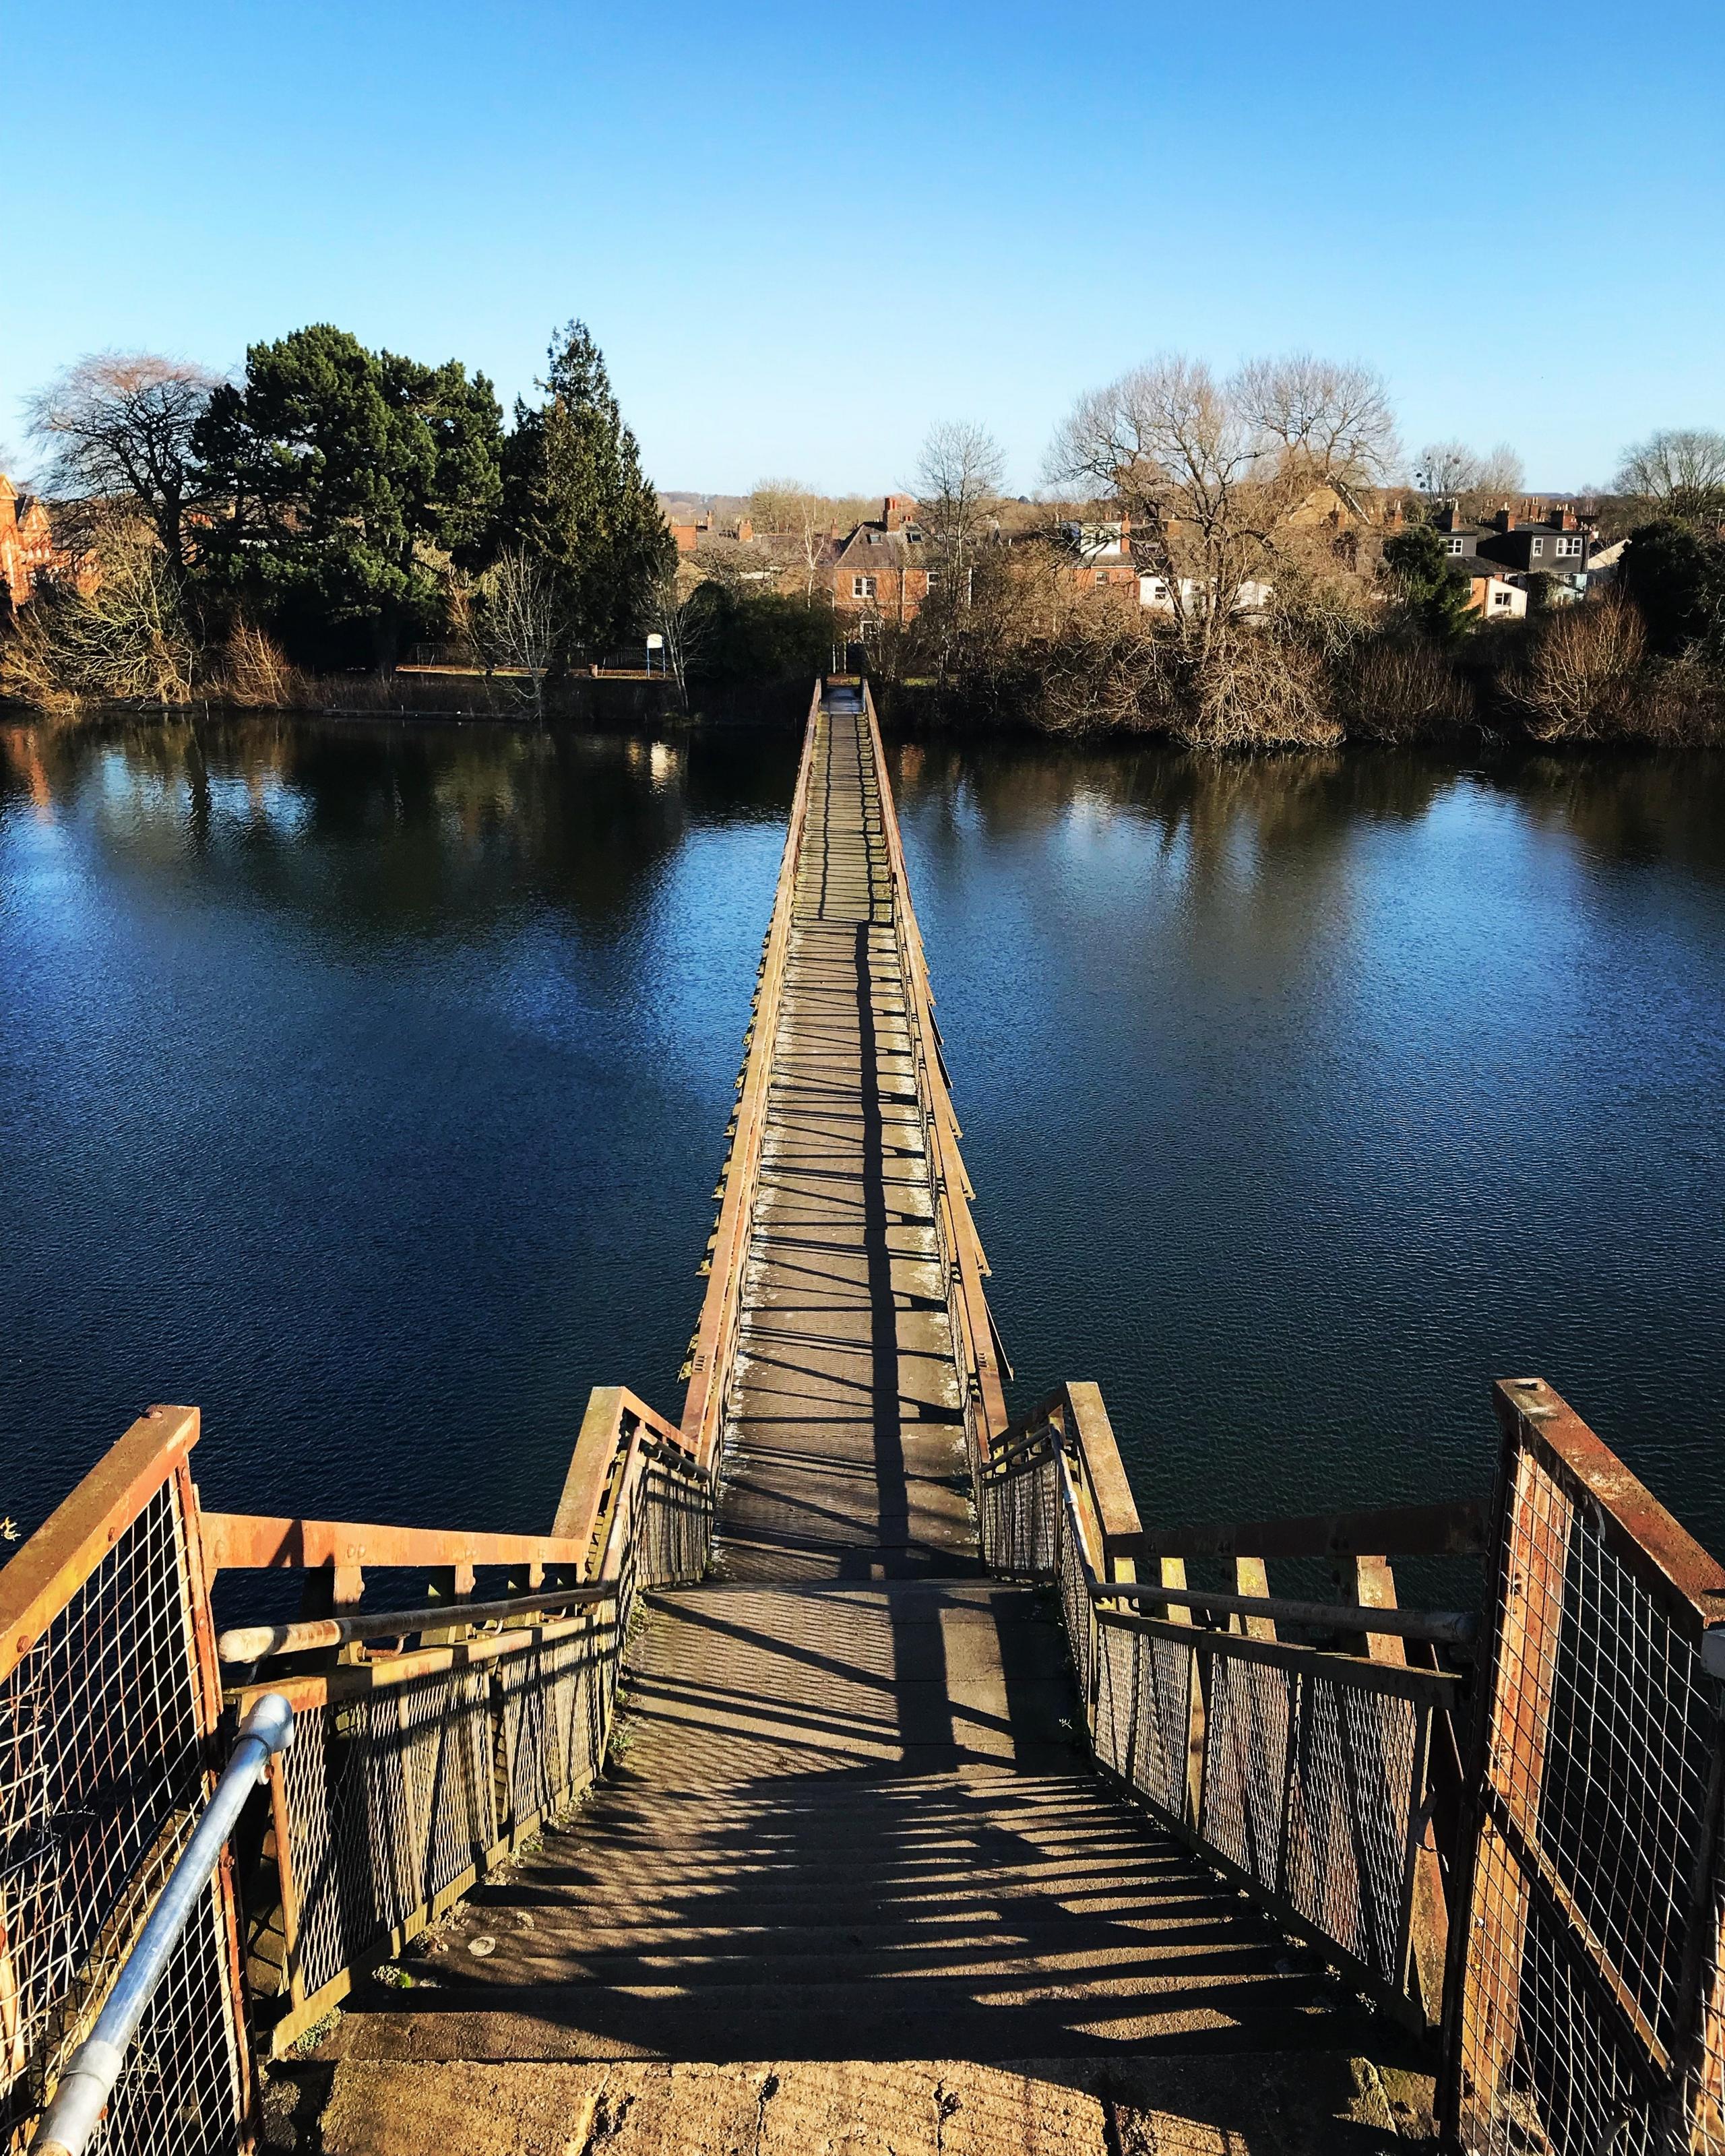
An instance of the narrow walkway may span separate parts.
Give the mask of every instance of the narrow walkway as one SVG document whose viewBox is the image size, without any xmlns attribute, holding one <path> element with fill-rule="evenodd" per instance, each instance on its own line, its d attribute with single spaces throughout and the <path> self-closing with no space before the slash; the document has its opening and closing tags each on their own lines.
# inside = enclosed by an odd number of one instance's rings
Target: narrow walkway
<svg viewBox="0 0 1725 2156">
<path fill-rule="evenodd" d="M 504 1882 L 476 1892 L 437 1943 L 434 1990 L 368 2003 L 342 2043 L 353 2061 L 1015 2061 L 1356 2048 L 1361 2029 L 1318 1973 L 1089 1770 L 1060 1631 L 1042 1596 L 983 1577 L 965 1481 L 957 1387 L 910 1065 L 870 736 L 853 696 L 834 693 L 820 716 L 778 1052 L 721 1496 L 715 1580 L 659 1595 L 634 1651 L 617 1764 L 577 1817 Z"/>
<path fill-rule="evenodd" d="M 959 1391 L 915 1094 L 876 777 L 862 712 L 835 695 L 817 741 L 771 1091 L 720 1513 L 717 1572 L 727 1579 L 893 1579 L 981 1571 L 965 1485 Z"/>
</svg>

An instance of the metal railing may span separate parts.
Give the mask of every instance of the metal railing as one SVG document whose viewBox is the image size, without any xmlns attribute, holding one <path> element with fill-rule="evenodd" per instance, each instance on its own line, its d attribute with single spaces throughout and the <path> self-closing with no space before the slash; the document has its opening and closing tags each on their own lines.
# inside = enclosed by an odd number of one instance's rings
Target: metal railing
<svg viewBox="0 0 1725 2156">
<path fill-rule="evenodd" d="M 203 1523 L 208 1568 L 310 1567 L 336 1607 L 285 1626 L 234 1627 L 220 1642 L 224 1658 L 263 1664 L 233 1696 L 243 1709 L 268 1689 L 287 1699 L 300 1724 L 295 1746 L 270 1768 L 270 1827 L 248 1884 L 249 1973 L 254 1994 L 275 2008 L 270 2041 L 278 2055 L 339 2003 L 367 1963 L 399 1950 L 588 1789 L 604 1763 L 624 1647 L 641 1589 L 701 1577 L 711 1548 L 713 1477 L 681 1430 L 619 1387 L 592 1394 L 551 1537 L 466 1536 L 422 1530 L 211 1514 Z M 443 1593 L 439 1603 L 359 1612 L 367 1567 L 432 1570 Z M 476 1596 L 479 1567 L 503 1568 L 512 1592 Z M 306 1671 L 307 1655 L 330 1666 Z"/>
<path fill-rule="evenodd" d="M 163 1406 L 147 1410 L 0 1573 L 0 2144 L 19 2148 L 103 2010 L 211 1792 L 213 1745 L 222 1709 L 188 1459 L 199 1432 L 197 1409 Z M 234 2156 L 248 2136 L 254 2092 L 244 2027 L 233 1863 L 224 1853 L 143 2010 L 102 2130 L 107 2146 L 175 2156 Z"/>
<path fill-rule="evenodd" d="M 125 2064 L 126 2052 L 195 1916 L 243 1809 L 272 1757 L 280 1754 L 291 1741 L 294 1716 L 285 1700 L 273 1692 L 257 1700 L 245 1717 L 226 1768 L 184 1850 L 172 1868 L 88 2036 L 70 2057 L 31 2143 L 32 2156 L 83 2156 L 97 2131 Z"/>
<path fill-rule="evenodd" d="M 1720 1952 L 1725 1878 L 1720 1849 L 1725 1702 L 1716 1628 L 1725 1621 L 1725 1573 L 1548 1385 L 1525 1378 L 1497 1388 L 1503 1449 L 1460 1901 L 1467 1919 L 1456 1928 L 1440 2107 L 1445 2128 L 1471 2152 L 1551 2151 L 1553 2156 L 1642 2156 L 1645 2151 L 1725 2150 L 1725 1961 Z"/>
<path fill-rule="evenodd" d="M 1317 1943 L 1368 1993 L 1418 2027 L 1440 2017 L 1446 1922 L 1443 1861 L 1435 1824 L 1441 1779 L 1455 1782 L 1452 1718 L 1465 1680 L 1435 1666 L 1436 1646 L 1463 1644 L 1471 1629 L 1465 1614 L 1399 1611 L 1384 1545 L 1396 1513 L 1194 1532 L 1195 1555 L 1227 1541 L 1235 1586 L 1208 1592 L 1189 1587 L 1182 1537 L 1143 1532 L 1098 1390 L 1071 1383 L 996 1440 L 975 1480 L 985 1559 L 1004 1574 L 1055 1582 L 1095 1758 L 1162 1823 L 1294 1933 Z M 1350 1602 L 1318 1604 L 1269 1594 L 1263 1544 L 1288 1556 L 1329 1557 L 1353 1593 Z M 1462 1508 L 1420 1509 L 1417 1546 L 1466 1539 L 1470 1521 Z M 1287 1639 L 1286 1630 L 1339 1637 L 1352 1652 Z M 1158 1576 L 1137 1578 L 1146 1558 Z"/>
</svg>

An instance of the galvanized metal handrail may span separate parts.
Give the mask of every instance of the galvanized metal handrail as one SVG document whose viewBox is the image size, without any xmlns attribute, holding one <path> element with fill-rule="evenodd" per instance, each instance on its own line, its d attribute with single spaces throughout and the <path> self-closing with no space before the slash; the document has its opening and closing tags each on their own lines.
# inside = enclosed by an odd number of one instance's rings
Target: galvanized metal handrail
<svg viewBox="0 0 1725 2156">
<path fill-rule="evenodd" d="M 97 2127 L 124 2064 L 126 2051 L 207 1886 L 249 1796 L 263 1779 L 270 1758 L 285 1750 L 292 1739 L 293 1710 L 278 1693 L 255 1701 L 244 1723 L 225 1770 L 184 1851 L 176 1862 L 87 2039 L 77 2048 L 31 2141 L 32 2156 L 81 2156 Z"/>
</svg>

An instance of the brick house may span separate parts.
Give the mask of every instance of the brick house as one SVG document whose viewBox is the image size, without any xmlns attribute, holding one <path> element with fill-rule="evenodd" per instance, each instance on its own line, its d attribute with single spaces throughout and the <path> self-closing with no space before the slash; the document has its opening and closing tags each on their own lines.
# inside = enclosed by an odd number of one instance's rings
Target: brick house
<svg viewBox="0 0 1725 2156">
<path fill-rule="evenodd" d="M 926 566 L 926 537 L 916 521 L 917 504 L 908 495 L 890 495 L 884 498 L 881 518 L 860 522 L 837 546 L 830 571 L 834 612 L 855 623 L 889 622 L 902 626 L 913 619 L 928 596 L 934 572 Z"/>
<path fill-rule="evenodd" d="M 1123 514 L 1117 519 L 1091 521 L 1068 521 L 1059 528 L 1074 557 L 1070 573 L 1074 583 L 1081 589 L 1122 588 L 1128 591 L 1140 583 L 1140 574 L 1132 555 L 1130 518 Z"/>
<path fill-rule="evenodd" d="M 63 573 L 70 565 L 69 557 L 55 547 L 47 508 L 40 498 L 18 493 L 9 479 L 0 474 L 0 590 L 13 608 L 31 598 L 38 577 Z"/>
</svg>

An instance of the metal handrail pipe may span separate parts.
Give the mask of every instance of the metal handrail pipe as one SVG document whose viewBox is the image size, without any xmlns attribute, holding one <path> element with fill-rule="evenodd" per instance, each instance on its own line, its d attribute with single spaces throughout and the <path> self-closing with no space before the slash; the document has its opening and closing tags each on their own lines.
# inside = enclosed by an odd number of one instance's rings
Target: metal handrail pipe
<svg viewBox="0 0 1725 2156">
<path fill-rule="evenodd" d="M 412 1609 L 357 1613 L 349 1615 L 233 1628 L 221 1634 L 217 1643 L 219 1659 L 228 1664 L 251 1664 L 275 1655 L 339 1647 L 380 1638 L 392 1638 L 530 1613 L 583 1606 L 614 1598 L 615 1584 L 604 1582 L 547 1589 L 485 1602 L 451 1600 Z"/>
<path fill-rule="evenodd" d="M 1257 1597 L 1180 1589 L 1153 1583 L 1091 1581 L 1088 1590 L 1092 1601 L 1170 1605 L 1205 1613 L 1260 1617 L 1309 1627 L 1332 1629 L 1344 1633 L 1385 1635 L 1463 1648 L 1471 1647 L 1476 1635 L 1477 1621 L 1471 1613 L 1434 1612 L 1375 1608 L 1361 1604 L 1324 1604 L 1276 1597 Z"/>
<path fill-rule="evenodd" d="M 177 1860 L 89 2035 L 75 2051 L 32 2139 L 30 2156 L 83 2156 L 120 2076 L 127 2047 L 182 1937 L 252 1789 L 263 1779 L 269 1758 L 285 1749 L 291 1739 L 295 1717 L 286 1699 L 271 1692 L 257 1700 L 245 1718 L 224 1771 L 184 1851 Z"/>
</svg>

